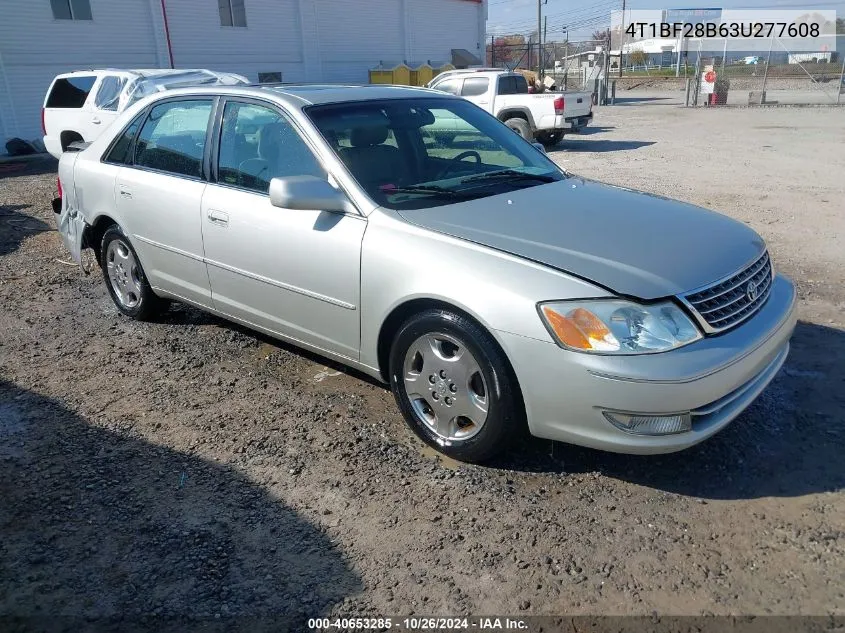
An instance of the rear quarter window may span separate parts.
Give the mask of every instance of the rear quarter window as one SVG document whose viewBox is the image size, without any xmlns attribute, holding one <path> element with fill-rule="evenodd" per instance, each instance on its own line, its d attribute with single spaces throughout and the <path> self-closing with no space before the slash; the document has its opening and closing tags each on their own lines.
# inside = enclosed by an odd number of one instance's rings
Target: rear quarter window
<svg viewBox="0 0 845 633">
<path fill-rule="evenodd" d="M 81 108 L 84 104 L 96 80 L 96 76 L 92 75 L 90 76 L 77 76 L 65 78 L 60 78 L 55 81 L 46 103 L 46 108 Z"/>
</svg>

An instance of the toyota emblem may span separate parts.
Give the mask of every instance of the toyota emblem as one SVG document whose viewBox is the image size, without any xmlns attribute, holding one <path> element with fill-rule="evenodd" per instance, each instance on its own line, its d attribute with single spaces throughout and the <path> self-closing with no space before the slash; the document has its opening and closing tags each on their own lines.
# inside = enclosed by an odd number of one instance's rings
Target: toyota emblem
<svg viewBox="0 0 845 633">
<path fill-rule="evenodd" d="M 754 302 L 758 297 L 758 286 L 754 281 L 750 281 L 746 287 L 746 295 L 749 301 L 750 302 Z"/>
</svg>

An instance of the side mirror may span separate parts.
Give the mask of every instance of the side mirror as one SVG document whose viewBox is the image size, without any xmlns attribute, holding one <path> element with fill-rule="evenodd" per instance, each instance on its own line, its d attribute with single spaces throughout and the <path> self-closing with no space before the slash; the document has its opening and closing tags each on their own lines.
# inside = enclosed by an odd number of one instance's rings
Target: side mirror
<svg viewBox="0 0 845 633">
<path fill-rule="evenodd" d="M 273 178 L 270 183 L 269 192 L 271 204 L 276 207 L 299 210 L 317 210 L 331 212 L 354 212 L 355 208 L 345 195 L 336 189 L 326 180 L 313 176 L 292 176 L 281 178 Z"/>
<path fill-rule="evenodd" d="M 531 144 L 541 152 L 545 154 L 546 152 L 545 146 L 541 143 L 535 143 L 537 142 Z"/>
</svg>

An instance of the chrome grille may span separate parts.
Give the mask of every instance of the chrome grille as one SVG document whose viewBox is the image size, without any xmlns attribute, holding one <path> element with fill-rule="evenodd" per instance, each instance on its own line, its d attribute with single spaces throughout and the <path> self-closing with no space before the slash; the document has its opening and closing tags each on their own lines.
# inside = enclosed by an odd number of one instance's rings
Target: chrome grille
<svg viewBox="0 0 845 633">
<path fill-rule="evenodd" d="M 701 290 L 684 296 L 684 300 L 693 311 L 701 324 L 708 333 L 721 332 L 736 325 L 754 314 L 766 300 L 770 292 L 772 279 L 772 269 L 768 253 L 764 252 L 762 256 L 749 266 L 731 277 Z"/>
</svg>

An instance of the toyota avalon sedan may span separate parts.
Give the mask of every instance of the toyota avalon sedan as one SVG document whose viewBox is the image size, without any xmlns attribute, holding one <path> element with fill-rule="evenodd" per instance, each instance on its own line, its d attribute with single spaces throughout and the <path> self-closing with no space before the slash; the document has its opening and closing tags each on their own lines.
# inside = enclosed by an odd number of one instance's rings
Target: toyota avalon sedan
<svg viewBox="0 0 845 633">
<path fill-rule="evenodd" d="M 149 97 L 130 108 L 94 143 L 77 145 L 62 156 L 59 167 L 61 198 L 54 203 L 61 235 L 77 262 L 84 247 L 92 249 L 103 271 L 105 285 L 120 313 L 135 319 L 154 319 L 174 299 L 331 358 L 388 383 L 409 426 L 427 443 L 455 459 L 480 462 L 509 447 L 522 428 L 536 436 L 623 453 L 666 453 L 692 446 L 724 428 L 759 395 L 784 363 L 796 318 L 794 285 L 776 272 L 762 238 L 747 226 L 714 212 L 656 196 L 586 180 L 564 172 L 539 149 L 467 100 L 423 88 L 314 86 L 216 87 L 177 90 Z M 441 119 L 462 119 L 465 133 L 449 139 L 432 133 Z"/>
</svg>

